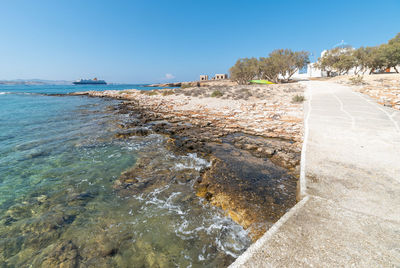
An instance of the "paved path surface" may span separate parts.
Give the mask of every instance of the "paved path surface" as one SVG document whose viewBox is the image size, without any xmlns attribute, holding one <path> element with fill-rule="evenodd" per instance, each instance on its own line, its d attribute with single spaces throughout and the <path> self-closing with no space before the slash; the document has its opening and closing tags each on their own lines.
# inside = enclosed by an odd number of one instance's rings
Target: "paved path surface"
<svg viewBox="0 0 400 268">
<path fill-rule="evenodd" d="M 232 267 L 371 267 L 400 267 L 400 112 L 379 105 L 364 95 L 353 92 L 346 86 L 325 82 L 304 82 L 307 86 L 305 109 L 305 143 L 303 150 L 304 175 L 301 180 L 303 199 L 242 255 L 235 262 Z"/>
</svg>

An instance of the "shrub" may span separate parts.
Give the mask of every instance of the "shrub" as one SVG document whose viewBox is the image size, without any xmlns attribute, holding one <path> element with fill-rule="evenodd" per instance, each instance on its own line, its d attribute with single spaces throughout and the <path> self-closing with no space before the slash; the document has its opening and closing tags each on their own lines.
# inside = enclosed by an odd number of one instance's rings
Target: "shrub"
<svg viewBox="0 0 400 268">
<path fill-rule="evenodd" d="M 183 89 L 193 87 L 189 84 L 181 84 L 181 88 Z"/>
<path fill-rule="evenodd" d="M 163 90 L 162 93 L 163 96 L 173 95 L 174 93 L 174 91 L 172 90 Z"/>
<path fill-rule="evenodd" d="M 305 97 L 301 95 L 295 95 L 294 97 L 293 95 L 292 102 L 295 103 L 299 103 L 305 101 Z"/>
<path fill-rule="evenodd" d="M 139 93 L 144 94 L 150 96 L 157 95 L 158 93 L 158 92 L 154 90 L 148 91 L 144 90 Z"/>
<path fill-rule="evenodd" d="M 350 84 L 355 85 L 361 85 L 365 83 L 363 79 L 363 76 L 358 75 L 350 78 L 349 77 Z"/>
<path fill-rule="evenodd" d="M 216 90 L 212 92 L 211 97 L 219 97 L 223 96 L 223 93 L 221 91 L 217 90 Z"/>
<path fill-rule="evenodd" d="M 131 91 L 129 90 L 121 90 L 117 93 L 120 94 L 128 93 L 127 94 L 131 93 Z"/>
<path fill-rule="evenodd" d="M 196 97 L 197 97 L 203 93 L 199 90 L 195 90 L 191 93 L 194 93 L 192 95 Z"/>
</svg>

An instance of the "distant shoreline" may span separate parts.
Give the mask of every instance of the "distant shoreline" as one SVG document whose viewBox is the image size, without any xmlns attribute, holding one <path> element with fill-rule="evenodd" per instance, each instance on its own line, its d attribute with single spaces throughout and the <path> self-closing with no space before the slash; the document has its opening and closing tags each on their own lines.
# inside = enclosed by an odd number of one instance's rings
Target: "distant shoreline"
<svg viewBox="0 0 400 268">
<path fill-rule="evenodd" d="M 35 80 L 2 80 L 1 82 L 0 80 L 0 85 L 68 85 L 72 84 L 72 81 L 61 81 Z"/>
<path fill-rule="evenodd" d="M 214 80 L 198 81 L 178 82 L 164 83 L 160 83 L 145 85 L 148 87 L 197 87 L 218 86 L 233 86 L 237 85 L 237 83 L 229 79 L 226 79 L 222 80 Z"/>
</svg>

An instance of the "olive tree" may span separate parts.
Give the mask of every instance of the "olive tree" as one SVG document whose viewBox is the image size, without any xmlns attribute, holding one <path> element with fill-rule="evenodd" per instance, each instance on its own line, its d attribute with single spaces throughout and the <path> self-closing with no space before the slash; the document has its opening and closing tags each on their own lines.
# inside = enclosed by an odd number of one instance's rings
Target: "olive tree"
<svg viewBox="0 0 400 268">
<path fill-rule="evenodd" d="M 318 60 L 316 66 L 322 70 L 327 72 L 327 76 L 330 77 L 334 73 L 339 74 L 337 75 L 347 74 L 350 70 L 358 65 L 357 59 L 354 54 L 353 48 L 333 48 L 335 49 L 327 50 Z"/>
<path fill-rule="evenodd" d="M 255 78 L 268 80 L 277 83 L 288 81 L 297 71 L 305 66 L 309 63 L 309 53 L 305 51 L 298 51 L 294 52 L 289 49 L 279 49 L 273 51 L 266 57 L 260 57 L 259 59 L 253 58 L 249 58 L 239 59 L 234 66 L 230 68 L 230 72 L 231 78 L 241 84 L 245 84 Z"/>
<path fill-rule="evenodd" d="M 255 58 L 244 58 L 237 60 L 237 61 L 234 66 L 231 67 L 229 71 L 230 73 L 231 79 L 235 81 L 239 84 L 246 84 L 251 80 L 255 78 L 259 72 L 259 64 L 257 59 Z"/>
<path fill-rule="evenodd" d="M 273 64 L 278 67 L 279 71 L 279 75 L 283 78 L 283 80 L 287 82 L 297 71 L 305 66 L 310 62 L 309 57 L 309 53 L 305 51 L 297 51 L 295 52 L 289 49 L 278 49 L 271 52 L 269 56 Z"/>
<path fill-rule="evenodd" d="M 260 57 L 259 60 L 259 70 L 258 74 L 259 74 L 258 78 L 268 80 L 275 83 L 280 83 L 279 79 L 280 67 L 277 61 L 275 61 L 270 57 Z"/>
<path fill-rule="evenodd" d="M 364 47 L 360 47 L 353 52 L 353 55 L 355 59 L 356 63 L 356 67 L 355 74 L 357 74 L 361 71 L 363 75 L 367 70 L 368 68 L 369 56 L 369 51 L 368 49 Z"/>
<path fill-rule="evenodd" d="M 328 50 L 319 58 L 317 63 L 314 65 L 318 68 L 322 70 L 327 72 L 327 77 L 331 77 L 333 72 L 337 72 L 336 67 L 336 65 L 339 60 L 340 53 L 340 49 L 339 48 L 335 48 L 335 49 Z"/>
<path fill-rule="evenodd" d="M 374 47 L 367 47 L 367 51 L 368 55 L 367 60 L 367 65 L 370 70 L 370 74 L 377 70 L 381 70 L 385 68 L 386 64 L 386 60 L 384 55 L 383 50 L 381 46 L 378 46 Z"/>
<path fill-rule="evenodd" d="M 339 60 L 334 64 L 334 68 L 337 70 L 338 74 L 342 75 L 344 74 L 348 74 L 351 69 L 353 68 L 357 68 L 357 60 L 354 56 L 353 51 L 347 50 L 346 51 L 340 54 L 339 56 Z"/>
<path fill-rule="evenodd" d="M 400 72 L 397 68 L 398 65 L 400 65 L 400 33 L 398 33 L 393 39 L 389 40 L 388 44 L 383 45 L 381 48 L 387 67 L 393 67 L 398 74 Z"/>
<path fill-rule="evenodd" d="M 317 67 L 327 72 L 329 77 L 333 71 L 339 74 L 347 74 L 353 67 L 356 75 L 361 71 L 363 74 L 368 70 L 370 70 L 370 74 L 378 70 L 383 71 L 384 69 L 392 67 L 398 73 L 399 71 L 397 67 L 400 65 L 400 33 L 388 42 L 388 43 L 373 47 L 361 47 L 355 50 L 340 48 L 329 50 L 318 60 Z"/>
</svg>

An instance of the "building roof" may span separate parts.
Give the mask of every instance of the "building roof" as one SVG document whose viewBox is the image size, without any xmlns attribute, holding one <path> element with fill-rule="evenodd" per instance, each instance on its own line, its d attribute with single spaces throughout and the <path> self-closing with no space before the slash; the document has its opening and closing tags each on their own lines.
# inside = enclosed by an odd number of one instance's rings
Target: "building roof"
<svg viewBox="0 0 400 268">
<path fill-rule="evenodd" d="M 345 42 L 344 41 L 343 39 L 341 42 L 337 44 L 332 47 L 333 49 L 338 48 L 343 48 L 341 49 L 347 48 L 351 48 L 353 47 L 349 44 Z"/>
</svg>

